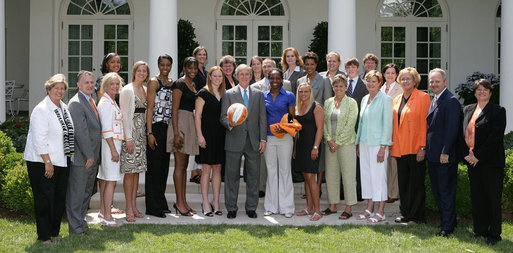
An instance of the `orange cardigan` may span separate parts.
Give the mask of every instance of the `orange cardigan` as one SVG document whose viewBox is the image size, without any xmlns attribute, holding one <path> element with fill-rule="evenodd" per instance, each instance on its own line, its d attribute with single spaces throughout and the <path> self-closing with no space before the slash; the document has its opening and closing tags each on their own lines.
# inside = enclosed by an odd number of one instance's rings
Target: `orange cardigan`
<svg viewBox="0 0 513 253">
<path fill-rule="evenodd" d="M 401 113 L 400 124 L 398 121 L 398 112 L 403 98 L 402 94 L 395 97 L 393 101 L 393 129 L 392 140 L 394 144 L 391 147 L 391 155 L 394 157 L 399 157 L 410 154 L 417 154 L 421 146 L 426 146 L 427 118 L 430 102 L 430 95 L 415 88 Z"/>
</svg>

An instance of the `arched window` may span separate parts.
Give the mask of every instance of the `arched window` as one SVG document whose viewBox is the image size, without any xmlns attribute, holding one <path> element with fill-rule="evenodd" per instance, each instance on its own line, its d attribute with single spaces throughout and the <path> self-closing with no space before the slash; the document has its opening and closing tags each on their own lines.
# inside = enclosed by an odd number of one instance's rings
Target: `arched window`
<svg viewBox="0 0 513 253">
<path fill-rule="evenodd" d="M 61 69 L 68 77 L 70 88 L 68 93 L 68 97 L 74 96 L 76 88 L 76 75 L 81 70 L 86 70 L 91 71 L 97 76 L 102 75 L 100 70 L 103 56 L 110 52 L 114 52 L 120 55 L 122 64 L 120 74 L 125 81 L 129 81 L 131 69 L 128 68 L 133 64 L 132 55 L 132 13 L 129 0 L 65 0 L 62 6 L 62 17 L 61 36 L 62 40 L 61 55 Z"/>
<path fill-rule="evenodd" d="M 282 51 L 288 44 L 288 15 L 287 6 L 280 0 L 220 0 L 218 4 L 217 27 L 217 59 L 224 55 L 230 55 L 234 56 L 238 64 L 244 63 L 247 64 L 253 55 L 258 55 L 262 57 L 270 57 L 278 61 L 279 63 Z"/>
<path fill-rule="evenodd" d="M 428 90 L 428 80 L 427 76 L 430 70 L 437 67 L 447 69 L 447 35 L 448 29 L 446 13 L 446 7 L 441 0 L 382 0 L 378 8 L 379 14 L 377 35 L 380 40 L 379 51 L 382 66 L 392 62 L 396 64 L 401 68 L 409 66 L 415 67 L 418 71 L 422 78 L 418 89 Z"/>
</svg>

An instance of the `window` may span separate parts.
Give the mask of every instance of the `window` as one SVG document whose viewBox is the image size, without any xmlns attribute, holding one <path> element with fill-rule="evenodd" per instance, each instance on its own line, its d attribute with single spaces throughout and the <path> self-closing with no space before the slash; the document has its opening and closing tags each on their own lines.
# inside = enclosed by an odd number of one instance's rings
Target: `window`
<svg viewBox="0 0 513 253">
<path fill-rule="evenodd" d="M 270 57 L 279 63 L 281 59 L 281 54 L 283 50 L 287 45 L 288 41 L 287 30 L 288 32 L 288 19 L 285 5 L 279 0 L 224 0 L 219 11 L 217 26 L 218 49 L 217 52 L 218 59 L 227 54 L 234 56 L 237 64 L 247 64 L 253 55 L 258 55 L 264 58 Z"/>
<path fill-rule="evenodd" d="M 96 15 L 100 14 L 109 15 L 130 15 L 130 8 L 126 0 L 71 0 L 68 6 L 67 11 L 67 15 Z"/>
<path fill-rule="evenodd" d="M 428 76 L 429 70 L 437 67 L 447 69 L 447 22 L 444 13 L 444 7 L 436 0 L 383 0 L 379 10 L 380 16 L 378 23 L 378 33 L 381 63 L 381 67 L 389 63 L 396 63 L 401 69 L 408 66 L 415 67 L 421 76 L 421 82 L 418 89 L 424 90 L 428 90 Z"/>
</svg>

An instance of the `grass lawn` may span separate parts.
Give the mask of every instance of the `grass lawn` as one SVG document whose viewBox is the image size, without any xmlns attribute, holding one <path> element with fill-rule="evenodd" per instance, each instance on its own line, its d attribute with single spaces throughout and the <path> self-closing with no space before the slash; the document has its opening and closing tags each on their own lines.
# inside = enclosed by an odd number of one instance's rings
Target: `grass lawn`
<svg viewBox="0 0 513 253">
<path fill-rule="evenodd" d="M 37 241 L 35 221 L 30 219 L 0 218 L 0 252 L 18 252 L 22 251 L 37 252 L 105 251 L 110 252 L 419 252 L 513 252 L 513 222 L 503 222 L 503 240 L 494 246 L 486 246 L 484 239 L 473 239 L 471 222 L 460 223 L 454 235 L 447 239 L 433 236 L 440 230 L 436 225 L 431 224 L 412 226 L 389 226 L 385 225 L 367 226 L 344 225 L 340 226 L 318 226 L 302 227 L 211 225 L 127 225 L 116 228 L 104 227 L 94 224 L 85 235 L 68 235 L 67 223 L 63 222 L 61 229 L 62 239 L 51 245 L 45 245 Z"/>
</svg>

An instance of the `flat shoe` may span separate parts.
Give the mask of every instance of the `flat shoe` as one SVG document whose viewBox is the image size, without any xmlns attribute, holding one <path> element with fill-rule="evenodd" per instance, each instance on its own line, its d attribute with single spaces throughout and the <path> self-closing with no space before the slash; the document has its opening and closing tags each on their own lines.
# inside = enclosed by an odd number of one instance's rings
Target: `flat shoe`
<svg viewBox="0 0 513 253">
<path fill-rule="evenodd" d="M 337 213 L 336 209 L 335 211 L 333 211 L 329 208 L 326 208 L 325 210 L 321 212 L 323 215 L 328 215 L 332 214 Z"/>
<path fill-rule="evenodd" d="M 345 210 L 339 217 L 339 219 L 344 220 L 346 220 L 352 217 L 352 213 L 347 213 Z"/>
<path fill-rule="evenodd" d="M 131 215 L 127 214 L 125 218 L 127 222 L 136 222 L 135 216 L 133 215 Z"/>
<path fill-rule="evenodd" d="M 310 215 L 310 214 L 305 208 L 304 210 L 296 214 L 296 216 L 303 216 Z"/>
<path fill-rule="evenodd" d="M 111 207 L 111 214 L 124 214 L 124 211 L 121 209 L 119 209 L 115 207 Z"/>
<path fill-rule="evenodd" d="M 361 214 L 357 216 L 357 219 L 360 220 L 366 219 L 371 217 L 374 216 L 374 213 L 373 213 L 367 209 L 364 212 L 364 214 Z M 366 215 L 367 214 L 369 215 Z"/>
<path fill-rule="evenodd" d="M 103 219 L 101 223 L 102 225 L 112 227 L 117 227 L 118 225 L 115 220 L 109 221 L 105 219 Z"/>
<path fill-rule="evenodd" d="M 321 217 L 322 219 L 322 215 L 318 214 L 320 213 L 314 212 L 313 215 L 308 219 L 311 221 L 318 221 Z"/>
<path fill-rule="evenodd" d="M 377 223 L 382 221 L 386 219 L 385 215 L 382 215 L 376 212 L 374 217 L 370 218 L 367 219 L 367 222 L 373 223 Z M 374 218 L 377 217 L 379 218 Z"/>
<path fill-rule="evenodd" d="M 133 215 L 137 218 L 144 218 L 145 217 L 144 214 L 143 214 L 139 212 L 138 212 Z"/>
</svg>

